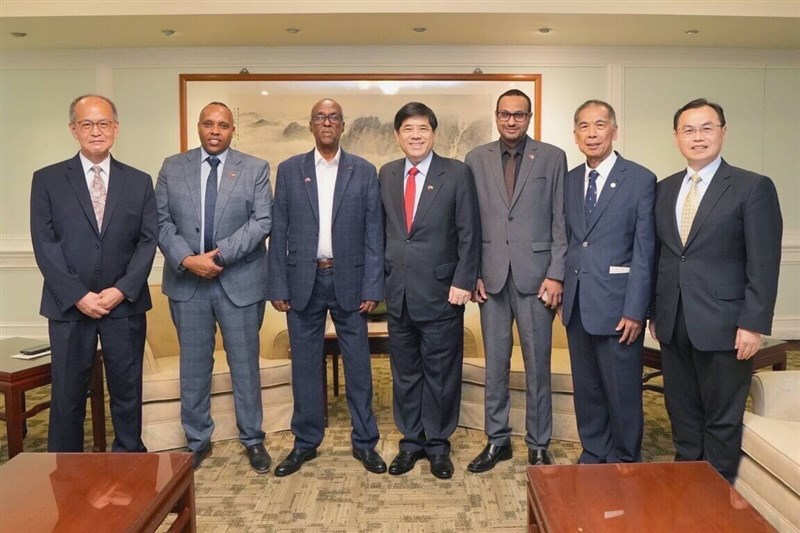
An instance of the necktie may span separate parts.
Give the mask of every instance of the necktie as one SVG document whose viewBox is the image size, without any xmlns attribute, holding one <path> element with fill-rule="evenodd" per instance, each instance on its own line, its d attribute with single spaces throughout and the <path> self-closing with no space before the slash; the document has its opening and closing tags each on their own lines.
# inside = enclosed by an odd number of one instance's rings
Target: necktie
<svg viewBox="0 0 800 533">
<path fill-rule="evenodd" d="M 208 156 L 207 161 L 211 167 L 206 183 L 204 221 L 204 252 L 212 251 L 215 248 L 213 236 L 214 236 L 214 219 L 217 196 L 217 168 L 220 162 L 219 158 L 212 156 Z"/>
<path fill-rule="evenodd" d="M 514 149 L 505 151 L 510 155 L 504 169 L 504 179 L 509 205 L 513 198 L 515 184 L 516 168 L 516 157 L 517 153 Z"/>
<path fill-rule="evenodd" d="M 685 246 L 695 216 L 698 208 L 699 201 L 699 197 L 697 185 L 702 178 L 695 172 L 690 178 L 691 184 L 683 205 L 680 224 L 680 233 L 681 243 Z"/>
<path fill-rule="evenodd" d="M 586 223 L 589 223 L 592 213 L 596 205 L 597 197 L 597 191 L 596 180 L 599 175 L 599 173 L 594 169 L 589 172 L 589 181 L 586 193 L 584 207 Z"/>
<path fill-rule="evenodd" d="M 419 172 L 418 168 L 414 166 L 409 170 L 406 182 L 404 201 L 405 205 L 405 209 L 407 232 L 410 233 L 413 220 L 414 210 L 414 205 L 416 197 L 416 187 L 415 180 L 416 176 Z"/>
<path fill-rule="evenodd" d="M 97 224 L 98 230 L 101 230 L 106 200 L 106 188 L 101 176 L 101 166 L 95 165 L 90 168 L 94 173 L 93 179 L 90 192 L 93 208 Z"/>
</svg>

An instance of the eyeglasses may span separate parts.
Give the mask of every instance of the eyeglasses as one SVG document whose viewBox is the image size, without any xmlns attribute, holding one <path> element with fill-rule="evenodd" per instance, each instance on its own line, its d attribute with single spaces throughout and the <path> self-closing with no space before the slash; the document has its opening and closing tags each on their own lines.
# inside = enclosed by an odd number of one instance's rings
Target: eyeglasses
<svg viewBox="0 0 800 533">
<path fill-rule="evenodd" d="M 710 124 L 706 124 L 699 127 L 686 126 L 678 130 L 678 134 L 683 137 L 687 138 L 691 138 L 699 131 L 703 137 L 709 137 L 715 134 L 717 129 L 723 127 L 720 125 Z"/>
<path fill-rule="evenodd" d="M 96 125 L 101 132 L 105 133 L 109 132 L 116 123 L 116 121 L 106 120 L 101 120 L 96 122 L 88 120 L 78 122 L 74 122 L 81 130 L 85 132 L 89 132 L 93 130 Z"/>
<path fill-rule="evenodd" d="M 505 122 L 509 121 L 512 116 L 518 122 L 524 121 L 526 119 L 531 115 L 531 113 L 525 112 L 520 111 L 512 113 L 507 111 L 496 111 L 496 116 L 500 121 Z"/>
<path fill-rule="evenodd" d="M 332 124 L 340 124 L 343 120 L 343 116 L 336 113 L 327 115 L 323 114 L 316 114 L 311 116 L 311 121 L 315 124 L 324 124 L 327 120 Z"/>
</svg>

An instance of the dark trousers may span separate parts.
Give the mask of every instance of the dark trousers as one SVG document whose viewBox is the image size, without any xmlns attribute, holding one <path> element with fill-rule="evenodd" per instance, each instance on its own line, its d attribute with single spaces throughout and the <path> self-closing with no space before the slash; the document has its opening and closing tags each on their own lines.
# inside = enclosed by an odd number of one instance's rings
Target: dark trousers
<svg viewBox="0 0 800 533">
<path fill-rule="evenodd" d="M 743 427 L 742 422 L 752 374 L 752 359 L 744 361 L 737 360 L 735 351 L 701 351 L 694 348 L 688 336 L 681 302 L 678 307 L 674 335 L 668 343 L 661 343 L 665 402 L 672 426 L 673 443 L 675 447 L 677 461 L 706 460 L 730 482 L 734 481 L 738 468 Z"/>
<path fill-rule="evenodd" d="M 449 438 L 456 429 L 460 410 L 463 353 L 463 313 L 447 318 L 431 321 L 416 321 L 410 318 L 405 302 L 400 318 L 389 315 L 388 322 L 390 357 L 393 379 L 393 403 L 395 423 L 403 436 L 399 446 L 400 451 L 417 451 L 423 448 L 428 455 L 450 453 Z"/>
<path fill-rule="evenodd" d="M 142 423 L 142 378 L 143 354 L 146 331 L 146 318 L 144 313 L 128 317 L 92 319 L 88 317 L 77 321 L 49 321 L 49 333 L 52 352 L 52 392 L 48 433 L 48 452 L 82 452 L 84 448 L 84 425 L 88 389 L 99 336 L 102 346 L 111 414 L 115 435 L 111 451 L 143 452 L 147 451 L 141 439 Z"/>
<path fill-rule="evenodd" d="M 325 368 L 323 350 L 326 315 L 330 311 L 341 350 L 345 376 L 345 392 L 352 423 L 351 443 L 354 448 L 374 448 L 379 440 L 379 433 L 372 406 L 373 389 L 366 317 L 357 310 L 348 311 L 341 308 L 335 296 L 333 269 L 317 270 L 315 282 L 309 302 L 301 312 L 291 308 L 288 314 L 288 325 L 292 357 L 294 408 L 291 427 L 295 438 L 295 448 L 305 450 L 316 449 L 322 441 L 324 434 L 324 413 L 322 393 Z"/>
<path fill-rule="evenodd" d="M 644 332 L 630 345 L 619 343 L 619 335 L 591 335 L 583 327 L 579 301 L 577 295 L 567 329 L 574 393 L 574 401 L 579 435 L 583 449 L 579 461 L 583 463 L 641 462 L 641 447 L 643 430 L 642 377 Z"/>
</svg>

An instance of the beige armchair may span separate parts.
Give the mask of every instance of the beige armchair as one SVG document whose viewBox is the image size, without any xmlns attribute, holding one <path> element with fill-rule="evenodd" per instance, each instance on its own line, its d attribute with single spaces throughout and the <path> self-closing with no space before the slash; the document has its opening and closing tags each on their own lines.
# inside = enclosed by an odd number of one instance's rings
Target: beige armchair
<svg viewBox="0 0 800 533">
<path fill-rule="evenodd" d="M 485 429 L 484 406 L 485 374 L 485 356 L 478 304 L 471 302 L 466 305 L 464 320 L 464 356 L 462 386 L 462 395 L 459 424 L 464 427 L 479 429 Z M 557 317 L 553 323 L 553 334 L 551 364 L 552 399 L 553 405 L 553 431 L 552 435 L 554 439 L 578 442 L 577 424 L 575 416 L 570 362 L 565 329 Z M 525 373 L 518 331 L 514 325 L 514 344 L 512 350 L 510 385 L 510 424 L 514 435 L 525 435 Z"/>
<path fill-rule="evenodd" d="M 753 374 L 750 392 L 752 399 L 752 412 L 745 412 L 741 461 L 734 487 L 780 532 L 800 532 L 800 371 L 766 371 Z"/>
<path fill-rule="evenodd" d="M 154 307 L 147 313 L 147 340 L 145 348 L 143 379 L 143 427 L 142 438 L 149 451 L 179 448 L 187 445 L 180 418 L 179 346 L 176 332 L 169 311 L 168 299 L 161 291 L 161 285 L 150 287 Z M 268 304 L 260 333 L 261 347 L 260 367 L 263 411 L 263 430 L 268 433 L 289 429 L 293 408 L 293 399 L 291 385 L 291 362 L 289 358 L 289 343 L 285 314 L 277 312 Z M 217 330 L 211 390 L 211 413 L 216 426 L 211 441 L 238 438 L 230 374 L 220 334 Z"/>
</svg>

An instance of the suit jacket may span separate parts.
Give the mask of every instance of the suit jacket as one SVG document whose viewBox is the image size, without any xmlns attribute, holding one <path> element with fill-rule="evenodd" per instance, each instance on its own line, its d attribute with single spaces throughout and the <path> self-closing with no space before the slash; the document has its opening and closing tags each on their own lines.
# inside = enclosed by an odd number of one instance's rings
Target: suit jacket
<svg viewBox="0 0 800 533">
<path fill-rule="evenodd" d="M 679 300 L 682 305 L 689 337 L 695 348 L 704 351 L 733 350 L 737 327 L 770 335 L 777 290 L 781 249 L 782 221 L 776 188 L 768 177 L 730 166 L 723 159 L 700 203 L 685 246 L 681 245 L 675 211 L 678 193 L 686 171 L 675 174 L 658 183 L 656 205 L 656 225 L 658 241 L 658 266 L 653 313 L 658 340 L 668 342 L 672 339 Z"/>
<path fill-rule="evenodd" d="M 410 232 L 407 231 L 404 206 L 404 184 L 405 158 L 385 164 L 380 170 L 381 194 L 385 215 L 386 249 L 385 255 L 386 297 L 388 312 L 397 318 L 401 315 L 404 298 L 412 320 L 425 321 L 449 318 L 463 312 L 463 307 L 451 305 L 448 301 L 450 285 L 469 291 L 474 290 L 480 262 L 480 219 L 474 182 L 469 168 L 460 161 L 440 157 L 434 153 L 418 204 Z"/>
<path fill-rule="evenodd" d="M 564 258 L 566 250 L 566 237 L 563 198 L 563 181 L 566 170 L 566 155 L 560 148 L 527 137 L 522 155 L 522 160 L 512 201 L 508 202 L 503 174 L 502 151 L 499 140 L 477 147 L 467 154 L 465 161 L 474 175 L 479 200 L 482 231 L 482 260 L 480 276 L 488 293 L 497 294 L 504 287 L 510 266 L 517 287 L 522 293 L 535 294 L 546 277 L 558 280 L 564 280 Z"/>
<path fill-rule="evenodd" d="M 266 237 L 270 234 L 273 197 L 269 181 L 269 165 L 265 161 L 229 148 L 224 167 L 218 176 L 219 182 L 214 218 L 214 240 L 225 261 L 225 267 L 218 279 L 229 298 L 238 306 L 245 306 L 264 300 L 266 293 Z M 188 301 L 194 294 L 200 279 L 180 264 L 187 256 L 201 253 L 203 233 L 201 223 L 202 209 L 200 169 L 201 149 L 198 148 L 166 158 L 159 173 L 155 192 L 158 208 L 159 246 L 165 258 L 162 290 L 171 300 Z"/>
<path fill-rule="evenodd" d="M 585 163 L 568 172 L 565 183 L 565 202 L 568 244 L 566 259 L 562 317 L 566 325 L 570 321 L 576 296 L 579 296 L 582 325 L 588 333 L 596 335 L 618 335 L 615 329 L 622 316 L 644 322 L 652 293 L 654 272 L 655 230 L 654 211 L 656 176 L 645 168 L 618 155 L 617 159 L 606 180 L 588 224 L 584 213 Z"/>
<path fill-rule="evenodd" d="M 384 248 L 383 219 L 379 186 L 375 167 L 364 159 L 341 150 L 333 199 L 332 224 L 332 245 L 335 264 L 333 275 L 337 302 L 346 310 L 357 310 L 362 300 L 380 301 L 384 298 L 383 255 Z M 281 163 L 277 171 L 273 224 L 268 257 L 269 269 L 268 300 L 291 300 L 292 308 L 302 312 L 311 296 L 316 274 L 316 264 L 319 235 L 319 205 L 314 150 L 308 153 L 297 155 Z"/>
<path fill-rule="evenodd" d="M 155 254 L 157 233 L 157 216 L 152 181 L 149 175 L 111 158 L 107 196 L 101 232 L 98 230 L 89 190 L 80 158 L 77 153 L 73 158 L 38 170 L 33 174 L 30 210 L 31 237 L 36 260 L 44 278 L 40 313 L 48 319 L 73 322 L 87 317 L 74 306 L 89 291 L 96 292 L 114 286 L 124 294 L 126 298 L 108 315 L 117 318 L 140 314 L 150 309 L 151 303 L 147 280 Z"/>
</svg>

